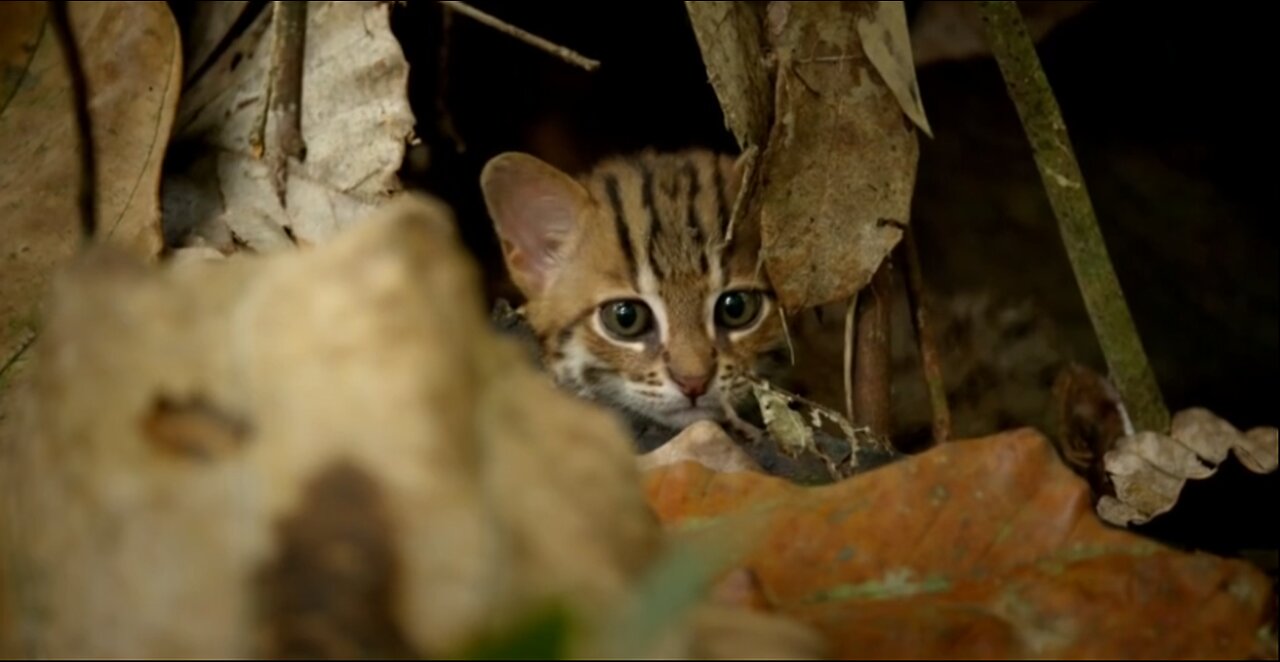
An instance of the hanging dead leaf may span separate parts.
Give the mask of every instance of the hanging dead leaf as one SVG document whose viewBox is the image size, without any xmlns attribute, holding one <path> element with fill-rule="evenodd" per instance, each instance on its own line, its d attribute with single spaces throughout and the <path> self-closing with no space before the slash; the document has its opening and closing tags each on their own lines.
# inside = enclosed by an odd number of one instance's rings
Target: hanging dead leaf
<svg viewBox="0 0 1280 662">
<path fill-rule="evenodd" d="M 243 249 L 266 251 L 322 242 L 369 213 L 374 206 L 400 188 L 397 174 L 414 121 L 407 99 L 408 67 L 398 41 L 390 29 L 389 2 L 308 2 L 302 78 L 301 128 L 306 147 L 304 159 L 288 159 L 284 206 L 277 194 L 271 166 L 262 157 L 260 138 L 273 130 L 267 116 L 273 41 L 273 11 L 265 11 L 194 81 L 179 110 L 176 141 L 181 141 L 186 160 L 165 175 L 166 229 L 174 243 L 212 245 L 227 253 Z"/>
<path fill-rule="evenodd" d="M 871 2 L 807 3 L 773 2 L 769 6 L 767 32 L 777 63 L 774 121 L 760 167 L 762 187 L 752 213 L 758 214 L 762 232 L 764 265 L 770 280 L 788 311 L 846 299 L 865 285 L 901 237 L 908 220 L 918 152 L 917 137 L 893 93 L 864 50 L 857 26 L 860 20 L 879 25 Z"/>
<path fill-rule="evenodd" d="M 710 81 L 724 111 L 726 123 L 743 149 L 751 145 L 762 146 L 767 138 L 773 110 L 773 91 L 764 51 L 762 16 L 757 3 L 711 1 L 685 3 Z"/>
<path fill-rule="evenodd" d="M 1257 427 L 1243 434 L 1229 423 L 1203 408 L 1192 408 L 1178 413 L 1173 419 L 1169 435 L 1144 430 L 1121 438 L 1103 459 L 1103 465 L 1115 489 L 1115 495 L 1103 495 L 1097 505 L 1098 514 L 1105 520 L 1121 526 L 1144 523 L 1174 509 L 1187 479 L 1202 480 L 1213 476 L 1229 454 L 1253 473 L 1264 474 L 1275 471 L 1280 460 L 1280 435 L 1275 427 Z"/>
<path fill-rule="evenodd" d="M 0 233 L 5 238 L 0 263 L 0 369 L 30 343 L 50 270 L 70 256 L 80 243 L 77 192 L 80 161 L 70 83 L 56 37 L 45 18 L 45 3 L 37 2 L 0 2 L 0 52 L 5 70 L 0 95 Z M 177 31 L 166 3 L 103 2 L 70 4 L 69 15 L 87 81 L 88 103 L 99 169 L 96 187 L 100 237 L 149 258 L 158 255 L 161 245 L 158 192 L 161 167 L 179 94 L 181 63 Z"/>
<path fill-rule="evenodd" d="M 1034 432 L 1020 431 L 939 446 L 921 454 L 828 487 L 804 488 L 755 473 L 715 474 L 692 462 L 660 468 L 645 476 L 650 502 L 670 529 L 696 529 L 738 519 L 767 531 L 742 564 L 754 572 L 777 612 L 793 615 L 818 627 L 834 642 L 834 659 L 1077 658 L 1239 658 L 1260 654 L 1275 598 L 1268 579 L 1248 563 L 1176 551 L 1100 522 L 1090 510 L 1087 485 L 1060 462 L 1048 441 Z"/>
<path fill-rule="evenodd" d="M 861 45 L 868 58 L 897 100 L 903 113 L 925 134 L 932 137 L 932 133 L 923 107 L 913 61 L 910 38 L 904 2 L 900 1 L 874 2 L 872 14 L 857 18 L 857 28 Z"/>
</svg>

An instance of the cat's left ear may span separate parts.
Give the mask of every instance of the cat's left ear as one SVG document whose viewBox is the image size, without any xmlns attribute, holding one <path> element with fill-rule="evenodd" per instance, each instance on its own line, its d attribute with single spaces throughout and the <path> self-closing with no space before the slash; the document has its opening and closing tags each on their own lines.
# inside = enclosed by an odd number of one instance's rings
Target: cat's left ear
<svg viewBox="0 0 1280 662">
<path fill-rule="evenodd" d="M 487 208 L 501 242 L 505 261 L 516 285 L 529 297 L 540 295 L 554 275 L 578 229 L 578 225 L 591 204 L 589 194 L 581 184 L 554 167 L 532 156 L 508 151 L 491 159 L 482 170 L 480 181 Z"/>
</svg>

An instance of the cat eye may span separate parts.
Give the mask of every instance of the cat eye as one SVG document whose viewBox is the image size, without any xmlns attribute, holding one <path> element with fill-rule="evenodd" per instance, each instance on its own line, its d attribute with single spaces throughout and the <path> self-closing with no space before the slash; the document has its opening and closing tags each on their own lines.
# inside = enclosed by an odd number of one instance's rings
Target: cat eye
<svg viewBox="0 0 1280 662">
<path fill-rule="evenodd" d="M 652 312 L 646 304 L 638 300 L 621 300 L 607 303 L 602 306 L 600 310 L 601 319 L 606 329 L 612 334 L 620 339 L 629 340 L 635 339 L 647 333 L 652 327 Z"/>
<path fill-rule="evenodd" d="M 723 293 L 717 300 L 715 307 L 715 320 L 717 325 L 725 329 L 734 330 L 746 327 L 755 321 L 761 309 L 762 297 L 759 292 L 749 291 L 731 291 Z"/>
</svg>

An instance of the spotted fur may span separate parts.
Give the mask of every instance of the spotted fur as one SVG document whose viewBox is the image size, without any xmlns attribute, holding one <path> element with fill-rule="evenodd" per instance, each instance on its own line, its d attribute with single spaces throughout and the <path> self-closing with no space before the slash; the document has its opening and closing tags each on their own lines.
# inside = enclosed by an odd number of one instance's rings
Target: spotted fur
<svg viewBox="0 0 1280 662">
<path fill-rule="evenodd" d="M 580 395 L 672 427 L 683 427 L 699 420 L 724 420 L 724 404 L 739 405 L 746 391 L 743 375 L 755 374 L 762 361 L 784 348 L 775 300 L 757 265 L 759 234 L 751 223 L 739 222 L 729 238 L 730 214 L 742 175 L 735 159 L 699 149 L 672 153 L 647 152 L 606 160 L 584 175 L 572 177 L 529 155 L 509 153 L 496 156 L 483 170 L 481 183 L 511 277 L 527 298 L 526 317 L 540 341 L 547 366 L 560 384 Z M 603 321 L 603 307 L 618 300 L 642 300 L 652 312 L 654 331 L 636 339 L 626 340 L 611 333 Z M 732 331 L 716 323 L 715 308 L 718 297 L 732 291 L 759 292 L 762 304 L 752 324 Z M 705 392 L 690 391 L 688 384 L 706 380 Z"/>
</svg>

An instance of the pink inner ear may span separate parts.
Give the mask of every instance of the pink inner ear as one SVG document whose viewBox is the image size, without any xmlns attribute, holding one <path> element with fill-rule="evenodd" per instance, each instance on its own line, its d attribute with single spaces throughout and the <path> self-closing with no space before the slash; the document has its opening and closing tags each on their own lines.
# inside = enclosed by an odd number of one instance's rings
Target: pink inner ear
<svg viewBox="0 0 1280 662">
<path fill-rule="evenodd" d="M 503 245 L 506 260 L 519 286 L 540 290 L 550 279 L 568 249 L 579 219 L 589 199 L 585 190 L 571 178 L 542 161 L 526 154 L 508 153 L 493 158 L 482 173 L 481 182 L 487 205 Z"/>
<path fill-rule="evenodd" d="M 527 268 L 543 271 L 549 270 L 555 263 L 560 250 L 569 237 L 574 221 L 572 203 L 564 196 L 558 196 L 533 186 L 519 190 L 510 202 L 512 208 L 507 216 L 508 223 L 500 223 L 507 238 L 527 259 Z"/>
</svg>

